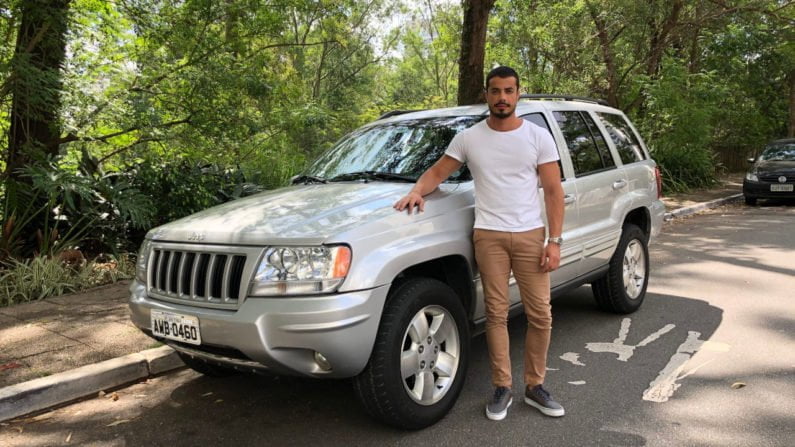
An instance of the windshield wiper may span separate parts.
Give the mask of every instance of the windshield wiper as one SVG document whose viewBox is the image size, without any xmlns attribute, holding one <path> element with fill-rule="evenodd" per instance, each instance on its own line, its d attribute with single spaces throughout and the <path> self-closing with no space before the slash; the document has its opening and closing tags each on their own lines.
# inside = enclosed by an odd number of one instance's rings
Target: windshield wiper
<svg viewBox="0 0 795 447">
<path fill-rule="evenodd" d="M 412 177 L 394 173 L 368 170 L 369 171 L 360 171 L 341 174 L 329 179 L 329 181 L 343 181 L 364 179 L 365 181 L 376 180 L 388 180 L 411 183 L 416 182 L 416 179 Z"/>
<path fill-rule="evenodd" d="M 329 181 L 324 178 L 315 176 L 307 175 L 298 175 L 291 180 L 291 184 L 304 183 L 302 184 L 319 183 L 325 184 Z"/>
</svg>

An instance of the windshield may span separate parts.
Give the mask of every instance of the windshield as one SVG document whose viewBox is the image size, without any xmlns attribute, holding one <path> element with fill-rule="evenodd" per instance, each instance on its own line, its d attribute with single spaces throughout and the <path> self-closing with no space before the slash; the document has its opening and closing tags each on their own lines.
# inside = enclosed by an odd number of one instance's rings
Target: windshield
<svg viewBox="0 0 795 447">
<path fill-rule="evenodd" d="M 462 116 L 438 118 L 407 120 L 374 125 L 355 131 L 343 138 L 333 147 L 326 152 L 305 171 L 304 175 L 324 179 L 352 180 L 351 173 L 377 173 L 392 174 L 415 180 L 441 157 L 452 139 L 457 133 L 483 119 L 483 116 Z M 453 181 L 463 181 L 472 180 L 467 168 L 463 167 L 448 178 Z M 371 176 L 367 177 L 388 180 L 386 176 Z"/>
<path fill-rule="evenodd" d="M 780 144 L 768 146 L 758 158 L 762 161 L 795 161 L 795 143 L 791 143 L 789 144 Z"/>
</svg>

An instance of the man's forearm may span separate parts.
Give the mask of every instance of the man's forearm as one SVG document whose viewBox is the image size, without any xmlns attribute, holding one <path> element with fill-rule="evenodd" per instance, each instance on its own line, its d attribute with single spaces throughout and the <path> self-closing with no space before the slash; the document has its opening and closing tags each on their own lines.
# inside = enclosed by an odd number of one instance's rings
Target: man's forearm
<svg viewBox="0 0 795 447">
<path fill-rule="evenodd" d="M 545 202 L 546 212 L 549 230 L 549 237 L 558 237 L 562 235 L 562 229 L 564 217 L 564 210 L 563 195 L 562 190 L 559 193 L 555 192 L 551 194 L 545 194 Z"/>
<path fill-rule="evenodd" d="M 434 191 L 443 180 L 438 178 L 436 174 L 434 169 L 430 169 L 423 173 L 420 177 L 411 191 L 420 195 L 420 196 L 424 196 Z"/>
</svg>

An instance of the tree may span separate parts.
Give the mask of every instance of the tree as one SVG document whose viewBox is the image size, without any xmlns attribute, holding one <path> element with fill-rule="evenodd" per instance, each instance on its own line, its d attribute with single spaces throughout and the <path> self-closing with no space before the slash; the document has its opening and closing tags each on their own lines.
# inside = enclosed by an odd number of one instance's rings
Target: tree
<svg viewBox="0 0 795 447">
<path fill-rule="evenodd" d="M 65 56 L 66 37 L 69 0 L 27 0 L 18 5 L 21 17 L 10 73 L 2 86 L 3 97 L 9 91 L 12 97 L 9 121 L 8 148 L 5 157 L 5 176 L 19 181 L 18 170 L 34 160 L 58 154 L 61 127 L 59 121 L 61 86 L 61 70 Z"/>
<path fill-rule="evenodd" d="M 459 62 L 459 72 L 458 105 L 466 105 L 485 102 L 484 89 L 484 64 L 487 30 L 489 15 L 496 0 L 464 0 L 463 5 L 464 18 L 461 36 L 461 50 Z"/>
</svg>

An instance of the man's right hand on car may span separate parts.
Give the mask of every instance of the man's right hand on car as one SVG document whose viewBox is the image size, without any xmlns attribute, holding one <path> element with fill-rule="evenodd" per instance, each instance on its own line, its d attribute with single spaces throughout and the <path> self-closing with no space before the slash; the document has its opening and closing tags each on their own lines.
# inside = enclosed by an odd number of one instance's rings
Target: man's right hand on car
<svg viewBox="0 0 795 447">
<path fill-rule="evenodd" d="M 405 196 L 396 202 L 393 207 L 398 211 L 402 211 L 408 207 L 408 213 L 411 214 L 415 206 L 418 208 L 418 212 L 424 212 L 425 199 L 418 192 L 412 191 Z"/>
</svg>

